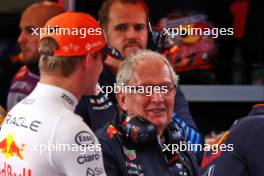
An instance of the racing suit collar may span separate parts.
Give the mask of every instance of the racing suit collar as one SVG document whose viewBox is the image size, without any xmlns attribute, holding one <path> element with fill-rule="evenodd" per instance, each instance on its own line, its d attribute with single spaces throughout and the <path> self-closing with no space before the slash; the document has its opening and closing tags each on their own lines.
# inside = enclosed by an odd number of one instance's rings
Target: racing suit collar
<svg viewBox="0 0 264 176">
<path fill-rule="evenodd" d="M 76 106 L 78 102 L 78 100 L 73 94 L 66 90 L 62 88 L 52 85 L 41 83 L 39 82 L 36 87 L 37 91 L 44 96 L 47 96 L 51 98 L 56 98 L 60 99 L 59 101 L 65 105 L 70 111 L 74 111 Z"/>
</svg>

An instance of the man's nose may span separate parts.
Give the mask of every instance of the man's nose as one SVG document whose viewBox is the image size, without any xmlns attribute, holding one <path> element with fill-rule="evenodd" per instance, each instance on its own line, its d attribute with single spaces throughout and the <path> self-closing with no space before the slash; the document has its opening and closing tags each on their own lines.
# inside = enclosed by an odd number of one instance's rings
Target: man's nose
<svg viewBox="0 0 264 176">
<path fill-rule="evenodd" d="M 138 37 L 138 33 L 135 29 L 134 27 L 130 27 L 128 31 L 127 32 L 127 38 L 129 39 L 133 38 L 137 38 Z"/>
<path fill-rule="evenodd" d="M 26 36 L 27 38 L 26 34 L 27 35 L 25 31 L 21 31 L 21 32 L 18 38 L 17 42 L 20 44 L 20 43 L 24 43 L 27 39 Z"/>
<path fill-rule="evenodd" d="M 151 102 L 160 103 L 160 102 L 164 102 L 165 99 L 164 98 L 163 94 L 161 92 L 157 92 L 153 91 L 151 97 Z"/>
</svg>

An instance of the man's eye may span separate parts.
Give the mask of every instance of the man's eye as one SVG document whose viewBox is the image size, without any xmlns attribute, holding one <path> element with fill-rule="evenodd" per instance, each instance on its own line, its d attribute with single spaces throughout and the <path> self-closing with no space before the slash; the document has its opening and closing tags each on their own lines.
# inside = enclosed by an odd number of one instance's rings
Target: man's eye
<svg viewBox="0 0 264 176">
<path fill-rule="evenodd" d="M 121 25 L 120 26 L 116 26 L 115 30 L 118 31 L 119 31 L 123 32 L 127 30 L 127 26 Z"/>
<path fill-rule="evenodd" d="M 136 31 L 140 31 L 145 30 L 146 26 L 142 24 L 137 24 L 139 25 L 135 25 L 135 27 L 134 27 Z"/>
<path fill-rule="evenodd" d="M 25 32 L 30 35 L 33 34 L 34 31 L 33 31 L 32 27 L 27 27 L 29 28 L 25 28 Z"/>
</svg>

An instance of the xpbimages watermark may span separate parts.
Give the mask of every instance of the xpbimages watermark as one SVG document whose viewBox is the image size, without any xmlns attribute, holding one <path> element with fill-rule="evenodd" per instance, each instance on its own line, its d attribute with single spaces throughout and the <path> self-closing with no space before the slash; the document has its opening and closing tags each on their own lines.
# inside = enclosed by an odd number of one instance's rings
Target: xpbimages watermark
<svg viewBox="0 0 264 176">
<path fill-rule="evenodd" d="M 175 87 L 173 84 L 169 84 L 153 85 L 137 85 L 139 86 L 131 85 L 124 85 L 124 83 L 120 84 L 122 85 L 116 85 L 118 84 L 114 83 L 114 86 L 103 86 L 97 85 L 98 91 L 98 92 L 102 92 L 102 93 L 107 95 L 113 93 L 127 93 L 131 94 L 134 93 L 146 96 L 151 96 L 154 94 L 152 93 L 157 93 L 166 94 L 171 92 Z"/>
<path fill-rule="evenodd" d="M 35 28 L 31 27 L 30 29 L 31 33 L 30 35 L 41 35 L 39 36 L 48 35 L 76 35 L 81 37 L 79 38 L 86 38 L 87 35 L 102 35 L 102 29 L 100 28 L 65 28 L 60 27 L 57 25 L 54 27 L 50 27 L 52 26 L 48 25 L 47 28 Z"/>
<path fill-rule="evenodd" d="M 101 144 L 82 144 L 80 145 L 75 143 L 71 144 L 63 144 L 56 141 L 56 142 L 47 141 L 49 142 L 48 143 L 36 144 L 30 144 L 29 146 L 31 150 L 31 151 L 38 152 L 41 154 L 42 154 L 45 152 L 68 152 L 79 151 L 81 155 L 82 154 L 85 154 L 91 152 L 100 152 L 101 150 Z"/>
<path fill-rule="evenodd" d="M 163 148 L 162 151 L 168 151 L 172 153 L 172 154 L 176 153 L 180 151 L 204 151 L 208 152 L 210 151 L 213 153 L 211 154 L 215 154 L 219 151 L 234 151 L 234 145 L 232 144 L 223 144 L 225 143 L 219 144 L 203 144 L 205 145 L 199 144 L 192 144 L 181 141 L 180 142 L 179 144 L 163 144 Z"/>
<path fill-rule="evenodd" d="M 208 27 L 203 28 L 199 28 L 191 27 L 191 25 L 180 25 L 174 28 L 169 27 L 167 28 L 164 27 L 163 30 L 164 31 L 163 35 L 167 35 L 173 37 L 171 38 L 175 38 L 177 36 L 188 36 L 186 35 L 193 36 L 210 36 L 213 38 L 218 38 L 220 34 L 221 35 L 223 36 L 230 35 L 234 35 L 234 29 L 232 28 L 215 28 L 217 27 L 211 28 L 206 28 Z"/>
</svg>

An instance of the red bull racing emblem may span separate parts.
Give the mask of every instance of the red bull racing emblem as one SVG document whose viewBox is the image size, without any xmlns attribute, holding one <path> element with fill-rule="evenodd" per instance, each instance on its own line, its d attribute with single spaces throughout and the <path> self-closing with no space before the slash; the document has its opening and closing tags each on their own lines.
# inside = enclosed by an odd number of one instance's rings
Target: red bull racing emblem
<svg viewBox="0 0 264 176">
<path fill-rule="evenodd" d="M 23 157 L 21 153 L 24 150 L 25 144 L 22 144 L 21 147 L 18 146 L 13 139 L 13 138 L 12 134 L 9 134 L 5 139 L 0 142 L 0 150 L 1 152 L 5 157 L 7 159 L 16 155 L 19 159 L 23 160 Z"/>
<path fill-rule="evenodd" d="M 11 157 L 15 157 L 20 159 L 18 160 L 24 160 L 24 158 L 22 154 L 23 150 L 24 150 L 25 144 L 23 144 L 20 146 L 17 145 L 14 140 L 12 134 L 9 134 L 7 137 L 0 142 L 0 151 L 3 155 L 5 159 L 3 163 L 1 161 L 0 166 L 0 176 L 31 176 L 31 169 L 22 168 L 20 172 L 15 172 L 13 171 L 18 169 L 17 165 L 15 166 L 10 163 L 7 162 L 7 160 Z"/>
<path fill-rule="evenodd" d="M 107 129 L 107 136 L 112 139 L 114 136 L 115 135 L 118 133 L 119 133 L 119 132 L 116 127 L 112 126 L 114 125 L 109 125 L 109 127 Z"/>
<path fill-rule="evenodd" d="M 221 150 L 218 150 L 217 153 L 213 154 L 211 154 L 208 156 L 204 155 L 201 165 L 201 168 L 203 168 L 211 163 L 212 161 L 221 156 L 222 152 Z M 226 140 L 229 135 L 229 133 L 231 132 L 227 131 L 215 141 L 214 144 L 218 144 L 218 145 L 222 143 Z"/>
</svg>

